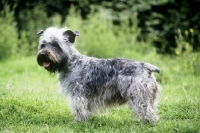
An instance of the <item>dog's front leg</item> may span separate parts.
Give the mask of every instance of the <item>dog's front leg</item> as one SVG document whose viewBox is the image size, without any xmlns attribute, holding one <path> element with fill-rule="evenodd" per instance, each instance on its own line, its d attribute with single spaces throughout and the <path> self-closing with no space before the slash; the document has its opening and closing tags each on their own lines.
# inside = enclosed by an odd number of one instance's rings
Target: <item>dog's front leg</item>
<svg viewBox="0 0 200 133">
<path fill-rule="evenodd" d="M 70 100 L 72 100 L 71 102 L 72 110 L 75 115 L 75 119 L 74 120 L 75 122 L 79 122 L 87 120 L 91 114 L 90 109 L 89 111 L 89 106 L 88 99 L 86 97 L 80 96 L 75 96 Z"/>
</svg>

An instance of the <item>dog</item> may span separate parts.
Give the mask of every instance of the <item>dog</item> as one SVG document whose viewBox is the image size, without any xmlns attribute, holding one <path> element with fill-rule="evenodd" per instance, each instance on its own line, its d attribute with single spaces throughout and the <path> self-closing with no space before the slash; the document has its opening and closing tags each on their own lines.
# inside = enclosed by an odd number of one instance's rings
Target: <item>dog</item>
<svg viewBox="0 0 200 133">
<path fill-rule="evenodd" d="M 71 111 L 75 116 L 74 121 L 79 122 L 88 120 L 94 113 L 101 108 L 106 107 L 113 105 L 120 105 L 126 103 L 132 112 L 139 117 L 141 122 L 149 123 L 153 123 L 158 121 L 157 110 L 157 103 L 159 94 L 161 90 L 161 87 L 156 80 L 155 76 L 152 74 L 155 72 L 159 73 L 160 71 L 157 67 L 149 63 L 141 62 L 127 59 L 119 58 L 101 59 L 84 55 L 77 51 L 74 45 L 76 37 L 80 35 L 78 31 L 73 31 L 67 28 L 50 27 L 45 30 L 40 30 L 36 33 L 40 36 L 37 57 L 37 63 L 42 66 L 51 73 L 58 73 L 58 77 L 62 93 L 67 97 L 67 101 L 69 105 Z"/>
</svg>

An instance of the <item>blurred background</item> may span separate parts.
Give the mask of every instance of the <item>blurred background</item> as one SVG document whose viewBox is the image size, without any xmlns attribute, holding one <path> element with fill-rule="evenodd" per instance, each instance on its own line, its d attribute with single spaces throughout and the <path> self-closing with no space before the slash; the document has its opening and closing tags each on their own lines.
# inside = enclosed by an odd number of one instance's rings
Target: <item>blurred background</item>
<svg viewBox="0 0 200 133">
<path fill-rule="evenodd" d="M 47 1 L 41 0 L 29 0 L 25 1 L 11 0 L 2 0 L 0 4 L 0 60 L 6 60 L 10 58 L 32 56 L 36 56 L 39 36 L 35 35 L 39 29 L 44 29 L 50 26 L 67 27 L 73 30 L 79 30 L 81 35 L 77 37 L 76 46 L 82 53 L 90 56 L 94 56 L 102 58 L 111 57 L 122 57 L 146 61 L 154 63 L 158 65 L 167 67 L 164 60 L 177 59 L 178 69 L 171 64 L 171 69 L 177 71 L 183 68 L 191 74 L 198 74 L 200 71 L 199 65 L 200 61 L 199 57 L 200 45 L 200 36 L 199 32 L 200 26 L 200 14 L 199 9 L 194 7 L 200 7 L 200 0 L 180 0 L 182 1 L 174 0 L 111 0 L 107 1 L 97 0 L 51 0 Z"/>
<path fill-rule="evenodd" d="M 13 0 L 4 0 L 0 2 L 0 32 L 1 36 L 0 43 L 0 60 L 5 59 L 13 54 L 28 55 L 35 54 L 38 40 L 38 36 L 36 36 L 36 32 L 40 29 L 44 29 L 50 26 L 67 27 L 71 28 L 73 30 L 80 30 L 83 37 L 79 42 L 80 47 L 84 48 L 87 54 L 99 56 L 115 56 L 115 51 L 119 52 L 118 48 L 129 49 L 134 45 L 140 45 L 137 49 L 144 51 L 143 45 L 152 45 L 144 47 L 155 47 L 157 52 L 163 54 L 179 54 L 189 49 L 193 51 L 200 51 L 200 36 L 199 32 L 200 26 L 200 14 L 199 9 L 194 7 L 200 7 L 200 0 L 180 0 L 182 1 L 174 0 L 110 0 L 106 1 L 102 0 L 56 0 L 58 1 L 50 0 L 47 1 L 43 0 L 29 0 L 25 1 Z M 98 53 L 85 47 L 90 47 L 88 46 L 100 48 Z M 182 46 L 178 46 L 181 40 L 186 42 L 187 44 L 182 44 Z M 109 51 L 111 48 L 114 52 Z"/>
</svg>

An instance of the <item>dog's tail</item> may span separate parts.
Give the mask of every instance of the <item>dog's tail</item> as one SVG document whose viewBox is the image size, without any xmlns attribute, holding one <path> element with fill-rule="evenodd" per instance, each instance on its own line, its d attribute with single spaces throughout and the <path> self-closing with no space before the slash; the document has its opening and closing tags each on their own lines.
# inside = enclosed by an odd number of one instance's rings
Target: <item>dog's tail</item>
<svg viewBox="0 0 200 133">
<path fill-rule="evenodd" d="M 160 69 L 153 65 L 149 63 L 145 63 L 143 64 L 144 68 L 145 68 L 151 72 L 155 72 L 160 73 Z"/>
</svg>

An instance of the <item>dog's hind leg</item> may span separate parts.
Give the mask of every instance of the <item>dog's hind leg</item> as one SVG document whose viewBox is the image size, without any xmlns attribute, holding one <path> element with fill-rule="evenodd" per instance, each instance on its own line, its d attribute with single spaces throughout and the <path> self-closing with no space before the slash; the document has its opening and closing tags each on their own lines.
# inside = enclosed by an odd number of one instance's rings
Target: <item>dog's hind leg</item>
<svg viewBox="0 0 200 133">
<path fill-rule="evenodd" d="M 156 86 L 152 85 L 155 83 L 151 82 L 146 82 L 142 84 L 136 84 L 138 85 L 133 87 L 135 88 L 131 88 L 130 95 L 127 103 L 132 112 L 139 116 L 140 120 L 145 123 L 153 122 L 157 122 L 158 120 L 158 116 L 156 114 L 156 104 L 155 89 L 157 89 Z"/>
</svg>

